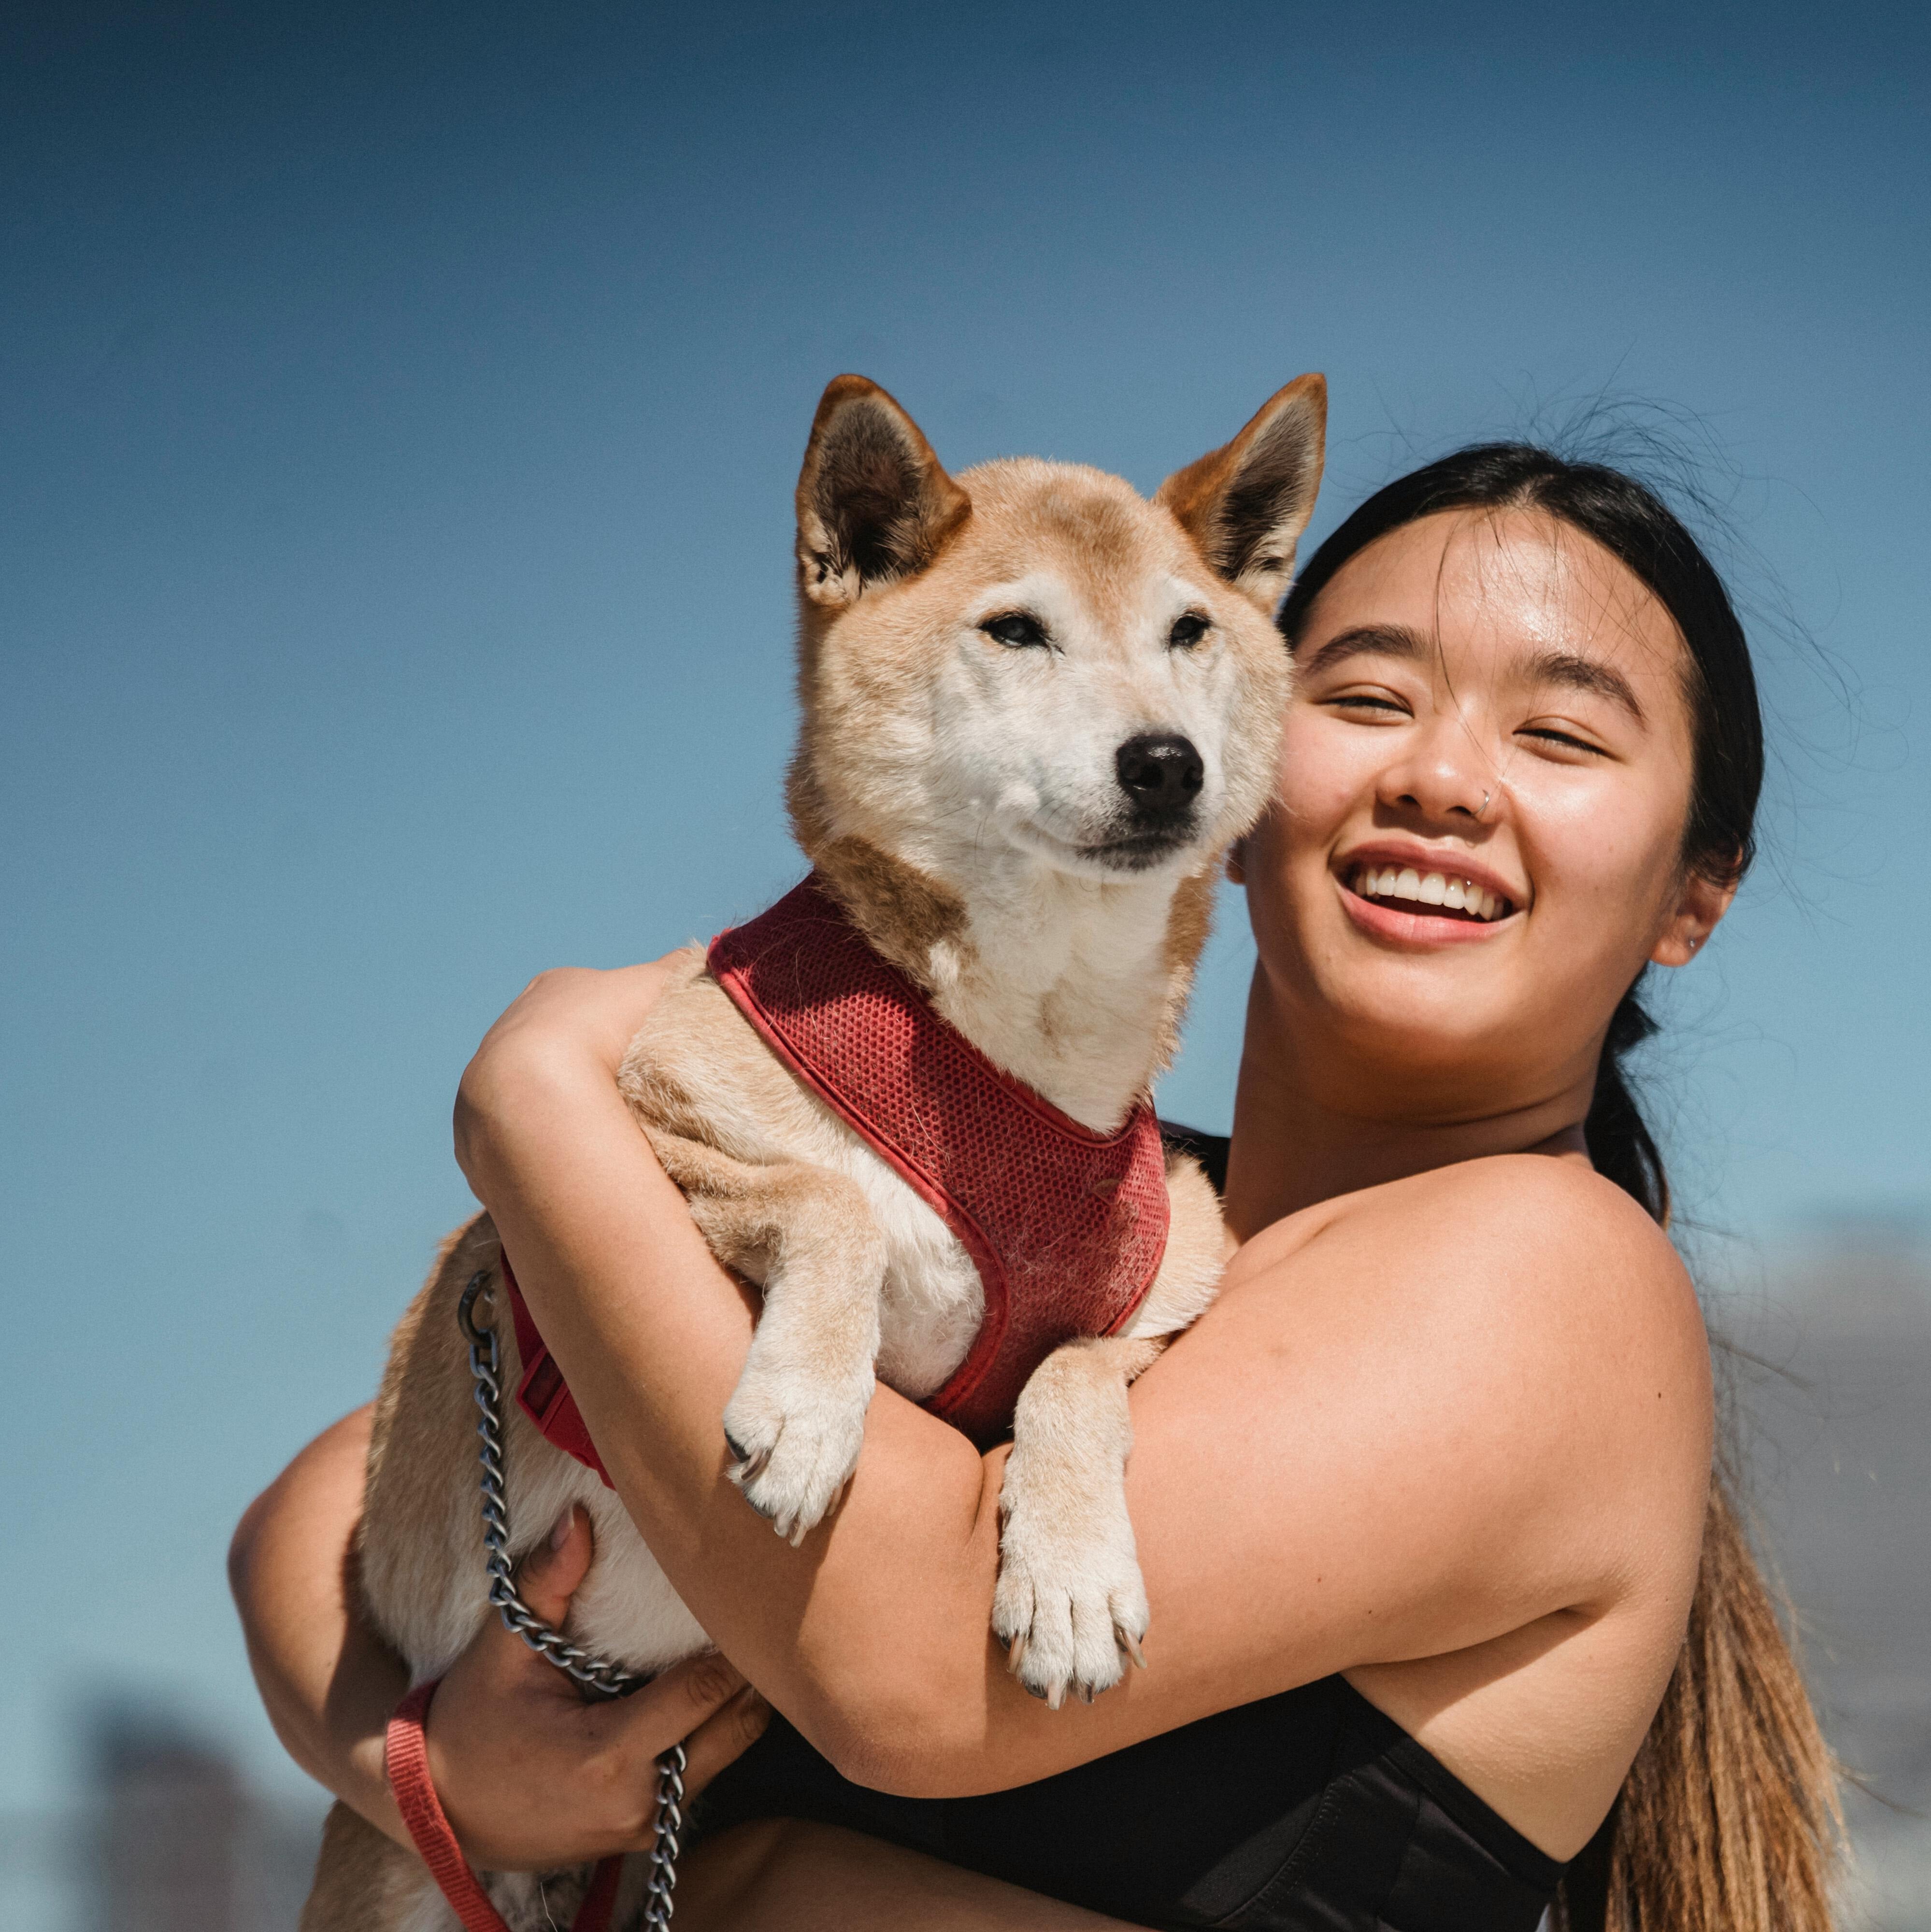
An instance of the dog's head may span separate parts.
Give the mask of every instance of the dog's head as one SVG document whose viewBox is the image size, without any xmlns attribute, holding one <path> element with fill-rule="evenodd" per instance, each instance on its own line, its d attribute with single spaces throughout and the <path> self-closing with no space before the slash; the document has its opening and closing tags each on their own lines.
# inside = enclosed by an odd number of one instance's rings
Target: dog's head
<svg viewBox="0 0 1931 1932">
<path fill-rule="evenodd" d="M 803 727 L 790 791 L 800 841 L 815 858 L 836 842 L 855 839 L 954 885 L 1009 857 L 1099 881 L 1193 873 L 1259 816 L 1270 792 L 1290 668 L 1272 620 L 1314 504 L 1323 464 L 1326 385 L 1310 374 L 1280 390 L 1233 440 L 1170 477 L 1150 502 L 1119 478 L 1086 467 L 1027 459 L 995 461 L 951 478 L 912 420 L 881 388 L 854 375 L 834 380 L 819 405 L 797 493 Z"/>
</svg>

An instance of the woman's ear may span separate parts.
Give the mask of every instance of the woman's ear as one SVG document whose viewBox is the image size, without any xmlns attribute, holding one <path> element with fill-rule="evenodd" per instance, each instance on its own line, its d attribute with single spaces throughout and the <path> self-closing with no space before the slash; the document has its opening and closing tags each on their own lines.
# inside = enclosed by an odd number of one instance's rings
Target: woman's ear
<svg viewBox="0 0 1931 1932">
<path fill-rule="evenodd" d="M 1650 955 L 1653 963 L 1667 967 L 1681 967 L 1692 959 L 1728 910 L 1737 890 L 1737 877 L 1716 878 L 1694 868 L 1684 873 L 1676 907 Z"/>
</svg>

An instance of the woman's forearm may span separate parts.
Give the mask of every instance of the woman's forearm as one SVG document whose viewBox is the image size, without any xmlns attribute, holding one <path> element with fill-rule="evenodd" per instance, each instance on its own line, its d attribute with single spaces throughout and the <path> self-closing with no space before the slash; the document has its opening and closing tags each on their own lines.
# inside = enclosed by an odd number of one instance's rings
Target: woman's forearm
<svg viewBox="0 0 1931 1932">
<path fill-rule="evenodd" d="M 407 1687 L 407 1672 L 356 1614 L 349 1565 L 354 1530 L 361 1514 L 371 1413 L 367 1406 L 342 1419 L 307 1447 L 244 1516 L 230 1547 L 230 1574 L 257 1684 L 278 1737 L 301 1768 L 401 1844 L 410 1843 L 383 1773 L 382 1745 L 387 1718 Z"/>
<path fill-rule="evenodd" d="M 795 1552 L 779 1540 L 728 1480 L 721 1416 L 743 1366 L 753 1322 L 743 1294 L 714 1260 L 615 1089 L 609 1045 L 542 1039 L 524 1049 L 500 1042 L 466 1083 L 458 1116 L 458 1147 L 473 1186 L 490 1208 L 546 1339 L 563 1366 L 617 1488 L 669 1576 L 723 1651 L 829 1755 L 854 1774 L 883 1779 L 905 1755 L 932 1748 L 935 1708 L 983 1725 L 987 1694 L 988 1613 L 997 1561 L 996 1479 L 963 1436 L 884 1389 L 874 1399 L 858 1476 L 837 1514 Z"/>
</svg>

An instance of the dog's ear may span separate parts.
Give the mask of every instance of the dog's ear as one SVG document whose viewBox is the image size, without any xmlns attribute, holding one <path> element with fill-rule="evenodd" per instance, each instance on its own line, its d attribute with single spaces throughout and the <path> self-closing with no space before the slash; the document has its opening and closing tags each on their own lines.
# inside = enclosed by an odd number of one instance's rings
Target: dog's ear
<svg viewBox="0 0 1931 1932">
<path fill-rule="evenodd" d="M 827 388 L 817 410 L 797 490 L 797 552 L 803 592 L 813 602 L 833 609 L 848 608 L 868 588 L 915 573 L 928 565 L 969 509 L 968 495 L 945 472 L 920 430 L 890 394 L 866 378 L 849 374 L 836 377 Z"/>
<path fill-rule="evenodd" d="M 1323 470 L 1326 407 L 1326 380 L 1320 374 L 1306 374 L 1277 392 L 1233 440 L 1169 477 L 1155 497 L 1181 521 L 1215 570 L 1272 615 L 1292 577 L 1296 544 L 1311 515 Z"/>
</svg>

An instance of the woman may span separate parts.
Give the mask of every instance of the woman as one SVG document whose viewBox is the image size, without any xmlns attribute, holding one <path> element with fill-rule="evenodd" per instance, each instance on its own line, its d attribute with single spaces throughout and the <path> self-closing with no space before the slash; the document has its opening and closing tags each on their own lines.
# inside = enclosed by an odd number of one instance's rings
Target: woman
<svg viewBox="0 0 1931 1932">
<path fill-rule="evenodd" d="M 1649 968 L 1688 964 L 1724 914 L 1750 857 L 1762 741 L 1746 646 L 1722 585 L 1680 524 L 1635 482 L 1520 446 L 1469 449 L 1379 492 L 1311 560 L 1281 617 L 1298 670 L 1272 810 L 1235 856 L 1259 944 L 1233 1135 L 1223 1176 L 1228 1222 L 1242 1243 L 1217 1305 L 1135 1388 L 1130 1498 L 1153 1612 L 1148 1669 L 1088 1708 L 1050 1712 L 1021 1695 L 987 1642 L 1001 1460 L 881 1390 L 848 1501 L 800 1556 L 772 1538 L 725 1479 L 717 1419 L 741 1364 L 751 1318 L 628 1120 L 611 1076 L 658 970 L 546 976 L 494 1028 L 464 1079 L 458 1144 L 632 1515 L 721 1650 L 784 1715 L 709 1792 L 680 1902 L 693 1926 L 1089 1926 L 1106 1923 L 1528 1930 L 1553 1898 L 1569 1924 L 1737 1932 L 1823 1927 L 1835 1799 L 1827 1753 L 1713 1466 L 1709 1352 L 1691 1286 L 1667 1238 L 1664 1175 L 1620 1065 L 1650 1028 L 1636 994 Z M 537 1867 L 647 1841 L 652 1755 L 692 1728 L 693 1782 L 716 1774 L 763 1723 L 763 1706 L 721 1663 L 675 1672 L 626 1706 L 588 1709 L 493 1628 L 444 1682 L 431 1734 L 439 1788 L 479 1862 Z M 404 1687 L 344 1604 L 342 1558 L 359 1506 L 361 1417 L 314 1444 L 243 1522 L 235 1572 L 263 1694 L 296 1756 L 368 1818 L 400 1832 L 379 1771 L 380 1721 Z M 557 1617 L 589 1558 L 586 1526 L 565 1521 L 526 1586 Z"/>
</svg>

